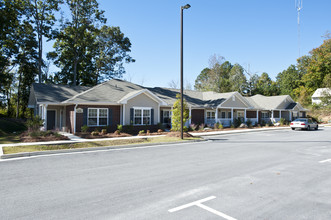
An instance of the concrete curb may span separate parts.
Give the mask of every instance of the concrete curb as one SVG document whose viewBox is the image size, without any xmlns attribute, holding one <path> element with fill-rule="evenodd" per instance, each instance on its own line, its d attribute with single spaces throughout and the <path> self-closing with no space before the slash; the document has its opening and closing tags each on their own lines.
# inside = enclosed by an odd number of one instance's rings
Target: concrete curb
<svg viewBox="0 0 331 220">
<path fill-rule="evenodd" d="M 251 132 L 268 131 L 281 130 L 290 129 L 290 127 L 273 127 L 269 128 L 265 128 L 249 129 L 236 130 L 224 131 L 207 132 L 195 133 L 189 133 L 193 136 L 203 136 L 220 135 L 230 134 L 245 133 Z"/>
<path fill-rule="evenodd" d="M 46 151 L 28 152 L 24 153 L 6 154 L 0 155 L 0 159 L 8 159 L 24 157 L 38 156 L 43 155 L 62 154 L 80 152 L 98 151 L 103 150 L 121 149 L 126 148 L 136 148 L 148 146 L 159 145 L 175 144 L 182 143 L 187 143 L 200 142 L 209 141 L 204 139 L 199 139 L 201 140 L 188 140 L 186 141 L 168 142 L 152 143 L 125 145 L 110 146 L 100 147 L 83 148 L 73 149 L 56 150 Z"/>
</svg>

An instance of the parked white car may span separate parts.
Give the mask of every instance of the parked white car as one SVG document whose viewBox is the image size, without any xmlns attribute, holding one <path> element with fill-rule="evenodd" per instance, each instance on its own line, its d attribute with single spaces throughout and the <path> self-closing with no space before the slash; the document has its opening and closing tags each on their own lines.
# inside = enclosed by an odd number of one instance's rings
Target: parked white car
<svg viewBox="0 0 331 220">
<path fill-rule="evenodd" d="M 318 124 L 311 119 L 305 118 L 299 118 L 291 122 L 290 126 L 292 130 L 295 130 L 297 128 L 303 130 L 309 130 L 313 129 L 318 130 Z"/>
</svg>

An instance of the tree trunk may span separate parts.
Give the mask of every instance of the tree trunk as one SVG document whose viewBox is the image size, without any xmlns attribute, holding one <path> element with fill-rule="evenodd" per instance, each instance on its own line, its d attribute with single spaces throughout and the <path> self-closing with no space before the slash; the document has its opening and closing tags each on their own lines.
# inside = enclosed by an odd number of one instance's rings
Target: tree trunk
<svg viewBox="0 0 331 220">
<path fill-rule="evenodd" d="M 22 73 L 20 73 L 19 78 L 18 91 L 17 95 L 17 99 L 16 114 L 16 119 L 18 119 L 19 115 L 19 108 L 20 94 L 20 87 L 21 81 Z"/>
</svg>

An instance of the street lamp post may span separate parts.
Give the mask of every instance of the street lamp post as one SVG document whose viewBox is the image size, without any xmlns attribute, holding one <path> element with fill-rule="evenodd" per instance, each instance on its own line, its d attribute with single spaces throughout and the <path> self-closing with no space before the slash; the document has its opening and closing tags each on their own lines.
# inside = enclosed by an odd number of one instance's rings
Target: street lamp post
<svg viewBox="0 0 331 220">
<path fill-rule="evenodd" d="M 180 79 L 181 89 L 180 87 L 181 97 L 181 139 L 183 139 L 183 10 L 192 7 L 188 4 L 184 5 L 186 6 L 181 6 L 181 34 L 180 51 L 180 74 L 181 74 Z"/>
</svg>

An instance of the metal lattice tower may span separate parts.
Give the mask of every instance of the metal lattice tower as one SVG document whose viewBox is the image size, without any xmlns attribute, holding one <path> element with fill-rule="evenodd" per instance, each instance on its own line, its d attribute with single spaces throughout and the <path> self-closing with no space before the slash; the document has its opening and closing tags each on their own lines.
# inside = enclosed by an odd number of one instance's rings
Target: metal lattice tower
<svg viewBox="0 0 331 220">
<path fill-rule="evenodd" d="M 298 29 L 298 44 L 299 58 L 300 56 L 300 45 L 301 47 L 300 42 L 300 12 L 303 7 L 303 5 L 302 0 L 295 0 L 295 6 L 297 11 L 297 15 Z"/>
</svg>

